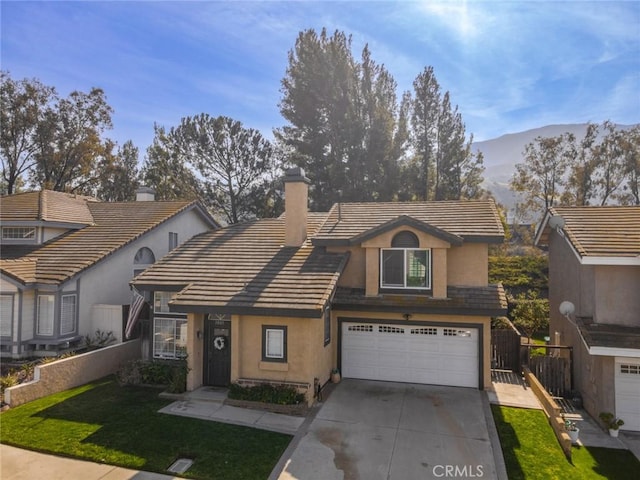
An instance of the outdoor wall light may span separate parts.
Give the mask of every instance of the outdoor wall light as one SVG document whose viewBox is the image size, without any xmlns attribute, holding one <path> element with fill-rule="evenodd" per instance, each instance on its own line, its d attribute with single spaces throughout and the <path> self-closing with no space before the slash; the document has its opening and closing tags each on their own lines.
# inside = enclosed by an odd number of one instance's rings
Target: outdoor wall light
<svg viewBox="0 0 640 480">
<path fill-rule="evenodd" d="M 203 338 L 203 334 L 201 330 L 198 330 L 196 333 L 197 338 L 200 340 Z"/>
</svg>

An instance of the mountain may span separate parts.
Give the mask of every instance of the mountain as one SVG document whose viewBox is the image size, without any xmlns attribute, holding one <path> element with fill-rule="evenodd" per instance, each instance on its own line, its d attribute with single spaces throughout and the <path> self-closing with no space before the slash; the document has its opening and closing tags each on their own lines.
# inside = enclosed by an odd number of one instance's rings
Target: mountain
<svg viewBox="0 0 640 480">
<path fill-rule="evenodd" d="M 483 188 L 492 192 L 497 201 L 506 207 L 509 213 L 512 214 L 517 201 L 516 194 L 509 189 L 509 182 L 515 171 L 515 164 L 523 162 L 523 153 L 527 144 L 531 143 L 538 137 L 555 137 L 568 132 L 574 134 L 578 141 L 584 137 L 588 124 L 578 124 L 549 125 L 521 132 L 502 135 L 498 138 L 472 143 L 472 152 L 481 151 L 483 154 L 485 167 Z M 615 125 L 619 129 L 626 129 L 632 127 L 625 125 Z"/>
</svg>

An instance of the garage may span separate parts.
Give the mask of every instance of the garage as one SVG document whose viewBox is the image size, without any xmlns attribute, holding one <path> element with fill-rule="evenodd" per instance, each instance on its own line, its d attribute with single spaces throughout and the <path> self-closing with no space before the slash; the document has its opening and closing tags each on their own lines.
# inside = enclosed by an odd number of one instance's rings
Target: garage
<svg viewBox="0 0 640 480">
<path fill-rule="evenodd" d="M 342 374 L 345 378 L 364 379 L 479 388 L 479 332 L 477 328 L 468 328 L 455 325 L 441 326 L 409 324 L 405 325 L 361 322 L 343 322 L 341 330 L 341 362 Z"/>
<path fill-rule="evenodd" d="M 640 359 L 623 357 L 616 357 L 615 366 L 615 404 L 616 416 L 625 422 L 621 429 L 625 430 L 640 431 Z"/>
</svg>

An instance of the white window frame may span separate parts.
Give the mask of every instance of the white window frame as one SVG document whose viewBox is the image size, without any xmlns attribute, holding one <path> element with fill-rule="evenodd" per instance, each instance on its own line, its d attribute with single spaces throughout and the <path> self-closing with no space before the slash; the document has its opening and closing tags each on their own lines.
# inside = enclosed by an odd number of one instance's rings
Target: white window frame
<svg viewBox="0 0 640 480">
<path fill-rule="evenodd" d="M 287 362 L 287 327 L 283 326 L 263 325 L 263 361 L 282 362 Z"/>
<path fill-rule="evenodd" d="M 2 227 L 2 240 L 36 240 L 36 227 L 9 226 L 11 227 Z"/>
<path fill-rule="evenodd" d="M 13 316 L 14 302 L 14 294 L 0 294 L 0 336 L 5 337 L 12 337 Z"/>
<path fill-rule="evenodd" d="M 55 295 L 49 294 L 39 294 L 37 297 L 37 319 L 36 334 L 39 336 L 53 336 L 54 331 L 55 313 Z M 42 300 L 46 299 L 52 304 L 48 308 L 48 316 L 44 319 L 46 323 L 43 322 Z"/>
<path fill-rule="evenodd" d="M 154 317 L 153 338 L 153 357 L 165 359 L 184 359 L 187 355 L 187 341 L 188 327 L 186 318 L 160 317 Z"/>
<path fill-rule="evenodd" d="M 61 296 L 60 309 L 60 335 L 69 335 L 76 332 L 77 297 L 77 294 L 66 294 Z M 67 305 L 64 303 L 72 303 L 72 308 L 68 309 L 64 309 Z M 74 301 L 70 302 L 71 298 Z"/>
<path fill-rule="evenodd" d="M 177 296 L 177 292 L 165 291 L 154 291 L 154 314 L 160 313 L 164 313 L 166 314 L 171 313 L 168 305 L 171 300 Z"/>
<path fill-rule="evenodd" d="M 380 280 L 380 289 L 386 289 L 426 290 L 431 290 L 432 264 L 432 260 L 431 249 L 419 248 L 395 248 L 384 248 L 380 249 L 380 260 L 379 264 L 380 272 L 379 276 Z M 407 285 L 407 268 L 408 252 L 426 252 L 426 261 L 427 259 L 425 286 L 413 286 Z M 388 251 L 403 251 L 403 284 L 384 284 L 384 252 Z"/>
</svg>

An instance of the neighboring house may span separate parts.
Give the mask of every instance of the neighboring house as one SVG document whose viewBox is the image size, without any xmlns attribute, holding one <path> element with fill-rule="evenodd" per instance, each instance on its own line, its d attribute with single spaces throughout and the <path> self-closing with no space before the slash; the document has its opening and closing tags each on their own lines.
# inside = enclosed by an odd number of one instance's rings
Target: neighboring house
<svg viewBox="0 0 640 480">
<path fill-rule="evenodd" d="M 581 393 L 586 410 L 596 418 L 603 411 L 611 412 L 624 420 L 623 429 L 640 431 L 640 206 L 604 206 L 600 207 L 553 207 L 547 213 L 536 234 L 536 245 L 549 247 L 549 263 L 550 335 L 554 343 L 573 346 L 573 371 L 575 387 Z M 571 302 L 563 305 L 563 315 L 560 311 L 561 302 Z"/>
<path fill-rule="evenodd" d="M 149 189 L 141 188 L 136 202 L 109 203 L 97 201 L 93 198 L 46 190 L 3 196 L 0 201 L 1 242 L 0 259 L 0 345 L 2 357 L 16 358 L 51 355 L 78 345 L 85 335 L 92 335 L 102 327 L 96 309 L 104 305 L 127 305 L 133 300 L 129 284 L 133 277 L 191 237 L 218 226 L 209 214 L 196 202 L 155 202 Z M 113 335 L 122 341 L 122 312 Z"/>
<path fill-rule="evenodd" d="M 187 354 L 190 368 L 187 384 L 189 391 L 203 385 L 227 385 L 231 382 L 288 382 L 307 390 L 307 401 L 313 402 L 314 385 L 326 383 L 333 368 L 340 368 L 343 377 L 485 388 L 490 385 L 490 318 L 507 313 L 503 286 L 488 284 L 488 244 L 503 242 L 503 229 L 494 202 L 354 203 L 337 204 L 327 213 L 307 213 L 308 180 L 298 168 L 289 170 L 285 178 L 285 213 L 281 218 L 260 220 L 231 226 L 196 236 L 132 281 L 137 290 L 155 292 L 154 357 L 179 358 Z"/>
</svg>

